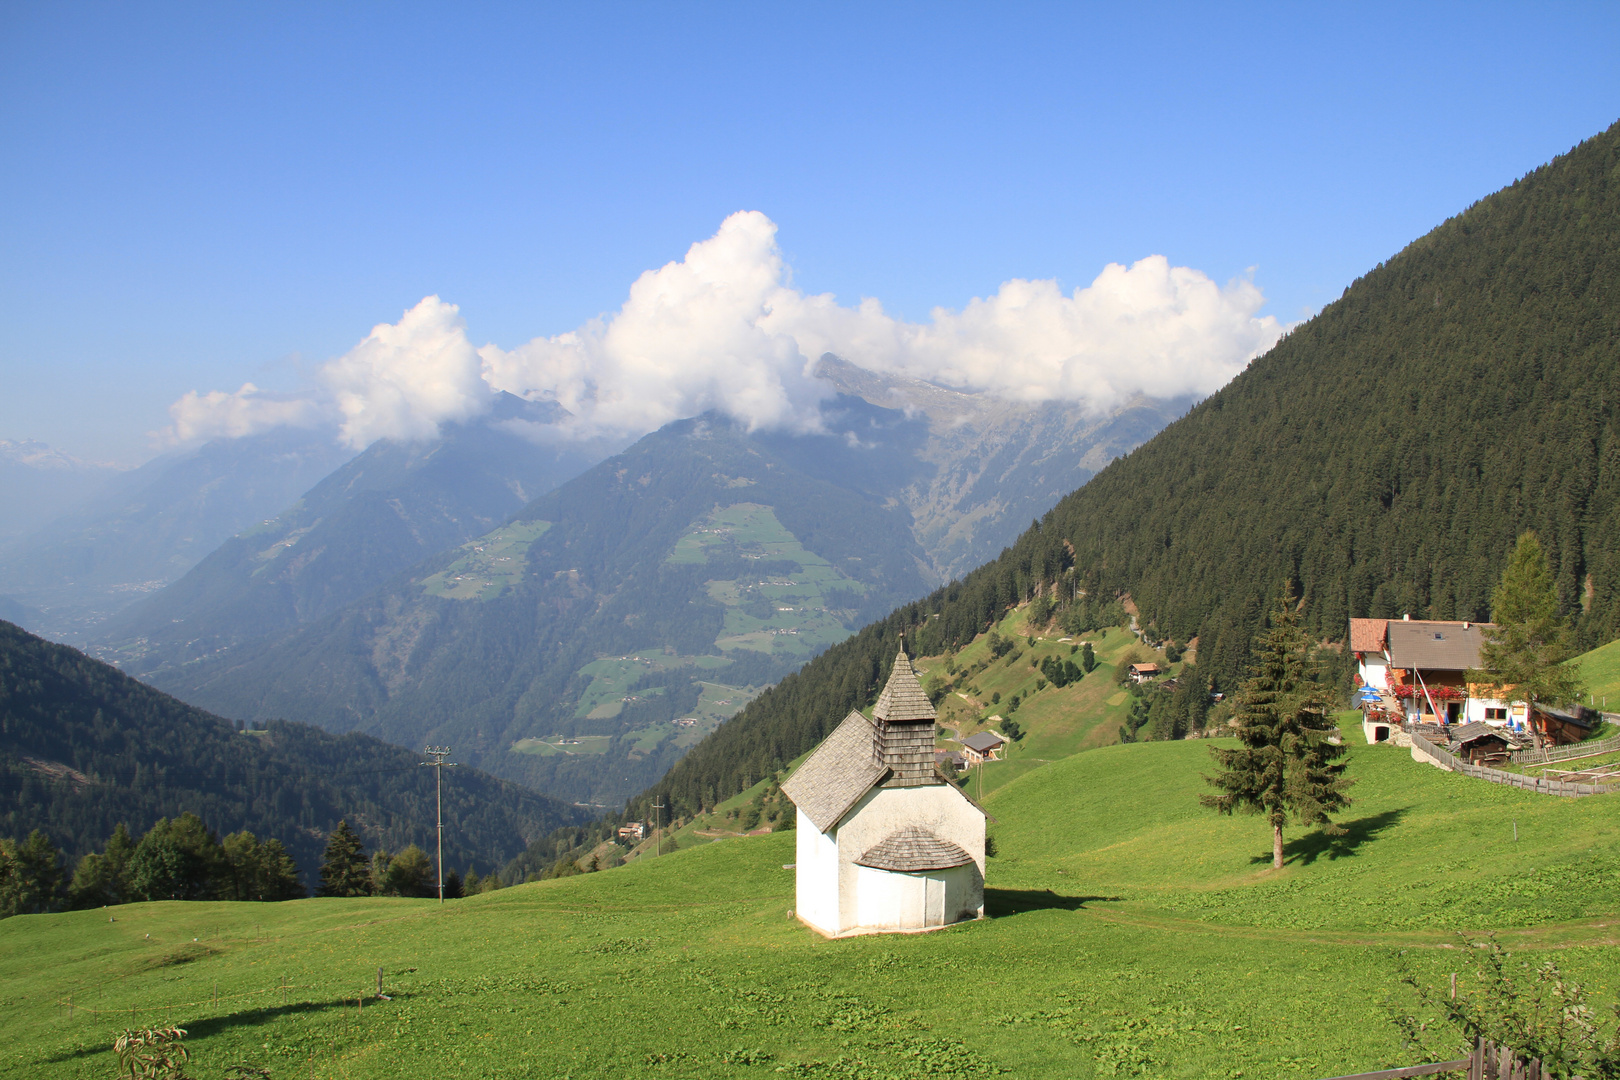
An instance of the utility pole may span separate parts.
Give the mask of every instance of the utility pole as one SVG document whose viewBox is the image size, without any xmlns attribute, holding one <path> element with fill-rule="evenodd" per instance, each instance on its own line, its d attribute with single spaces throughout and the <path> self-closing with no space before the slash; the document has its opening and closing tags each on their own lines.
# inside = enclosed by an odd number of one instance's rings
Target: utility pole
<svg viewBox="0 0 1620 1080">
<path fill-rule="evenodd" d="M 661 796 L 658 801 L 654 804 L 655 814 L 655 857 L 661 855 L 661 846 L 662 838 L 660 830 L 661 812 L 665 807 Z"/>
<path fill-rule="evenodd" d="M 436 775 L 437 801 L 437 836 L 438 892 L 440 903 L 444 903 L 444 885 L 442 840 L 443 836 L 442 803 L 442 767 L 455 767 L 457 763 L 448 763 L 443 759 L 451 753 L 450 747 L 436 747 L 428 746 L 423 753 L 434 760 L 419 763 L 423 766 L 434 767 Z"/>
</svg>

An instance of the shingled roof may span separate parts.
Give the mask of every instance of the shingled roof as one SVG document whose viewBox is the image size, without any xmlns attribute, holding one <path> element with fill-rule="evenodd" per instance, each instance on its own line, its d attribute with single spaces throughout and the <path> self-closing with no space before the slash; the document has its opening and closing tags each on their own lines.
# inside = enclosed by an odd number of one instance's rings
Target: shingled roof
<svg viewBox="0 0 1620 1080">
<path fill-rule="evenodd" d="M 918 680 L 914 668 L 906 654 L 902 644 L 887 682 L 873 710 L 874 719 L 896 723 L 937 720 L 937 713 Z"/>
<path fill-rule="evenodd" d="M 783 792 L 811 821 L 822 833 L 837 823 L 864 794 L 889 771 L 877 755 L 874 725 L 858 711 L 852 711 L 782 785 Z"/>
<path fill-rule="evenodd" d="M 1381 653 L 1385 646 L 1385 630 L 1388 620 L 1365 618 L 1350 618 L 1349 623 L 1349 639 L 1350 651 L 1358 653 Z"/>
<path fill-rule="evenodd" d="M 981 753 L 1007 743 L 1006 738 L 995 732 L 989 731 L 982 731 L 963 740 L 963 745 Z"/>
<path fill-rule="evenodd" d="M 1388 650 L 1391 664 L 1397 668 L 1431 670 L 1463 670 L 1479 667 L 1480 646 L 1483 642 L 1482 627 L 1489 624 L 1430 621 L 1390 620 L 1387 629 Z"/>
<path fill-rule="evenodd" d="M 860 865 L 888 871 L 909 872 L 944 869 L 968 864 L 974 861 L 973 857 L 959 846 L 919 826 L 910 826 L 892 834 L 870 849 L 855 862 Z"/>
</svg>

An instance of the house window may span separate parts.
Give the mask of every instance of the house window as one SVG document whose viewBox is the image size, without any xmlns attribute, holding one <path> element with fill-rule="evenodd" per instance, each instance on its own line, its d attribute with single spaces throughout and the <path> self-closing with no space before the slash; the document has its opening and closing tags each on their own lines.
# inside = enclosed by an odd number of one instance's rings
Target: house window
<svg viewBox="0 0 1620 1080">
<path fill-rule="evenodd" d="M 1486 721 L 1495 720 L 1507 721 L 1508 711 L 1506 707 L 1485 707 L 1485 717 Z"/>
</svg>

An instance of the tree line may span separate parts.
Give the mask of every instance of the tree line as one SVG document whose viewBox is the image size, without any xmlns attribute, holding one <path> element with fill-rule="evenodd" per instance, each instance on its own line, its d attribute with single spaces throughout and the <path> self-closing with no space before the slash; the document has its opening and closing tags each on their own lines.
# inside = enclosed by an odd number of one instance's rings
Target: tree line
<svg viewBox="0 0 1620 1080">
<path fill-rule="evenodd" d="M 320 864 L 322 839 L 342 819 L 363 821 L 366 842 L 393 850 L 433 842 L 436 808 L 435 780 L 416 753 L 358 733 L 334 735 L 309 725 L 275 721 L 244 728 L 185 704 L 73 649 L 41 639 L 0 621 L 0 836 L 22 845 L 36 829 L 74 866 L 83 855 L 103 852 L 120 823 L 135 836 L 189 813 L 224 832 L 280 837 L 294 863 L 310 871 Z M 489 874 L 558 827 L 588 820 L 584 811 L 470 768 L 461 768 L 444 786 L 447 860 Z"/>
<path fill-rule="evenodd" d="M 34 829 L 22 843 L 0 838 L 0 917 L 158 900 L 281 901 L 306 896 L 296 865 L 279 839 L 260 839 L 246 829 L 221 838 L 189 811 L 171 819 L 160 819 L 136 841 L 124 823 L 117 824 L 102 851 L 84 853 L 70 875 L 65 873 L 59 850 L 43 832 Z"/>
</svg>

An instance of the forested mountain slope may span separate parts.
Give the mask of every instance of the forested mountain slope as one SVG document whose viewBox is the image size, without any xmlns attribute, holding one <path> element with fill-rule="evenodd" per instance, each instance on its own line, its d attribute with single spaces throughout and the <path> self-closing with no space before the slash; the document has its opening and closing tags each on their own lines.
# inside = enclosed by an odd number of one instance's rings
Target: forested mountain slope
<svg viewBox="0 0 1620 1080">
<path fill-rule="evenodd" d="M 172 585 L 122 611 L 96 630 L 96 653 L 140 678 L 317 620 L 349 603 L 413 564 L 490 530 L 531 500 L 574 477 L 618 447 L 591 443 L 538 443 L 523 432 L 555 420 L 558 409 L 502 393 L 488 415 L 463 423 L 447 424 L 437 438 L 413 443 L 382 439 L 320 481 L 277 516 L 232 536 Z"/>
<path fill-rule="evenodd" d="M 849 710 L 874 696 L 903 629 L 923 654 L 970 642 L 1010 605 L 1043 593 L 1060 602 L 1094 604 L 1129 595 L 1151 636 L 1198 643 L 1199 668 L 1223 688 L 1233 686 L 1268 600 L 1289 579 L 1303 596 L 1308 627 L 1322 639 L 1342 640 L 1349 615 L 1486 619 L 1490 592 L 1520 530 L 1537 529 L 1556 572 L 1562 604 L 1588 647 L 1620 634 L 1620 132 L 1618 125 L 1451 219 L 1366 275 L 1222 390 L 1059 503 L 998 559 L 827 652 L 768 692 L 696 748 L 654 790 L 694 806 L 741 789 L 815 744 Z"/>
<path fill-rule="evenodd" d="M 275 642 L 169 672 L 158 683 L 199 704 L 239 718 L 297 717 L 336 730 L 365 730 L 396 742 L 447 741 L 471 762 L 571 799 L 614 804 L 656 779 L 681 752 L 755 691 L 897 603 L 926 591 L 925 562 L 904 508 L 880 496 L 822 480 L 729 421 L 711 416 L 668 426 L 533 503 L 500 529 L 424 563 L 356 604 Z M 889 460 L 875 441 L 903 443 L 917 434 L 904 415 L 850 401 L 845 420 L 863 426 L 864 450 L 835 435 L 818 437 L 819 469 L 864 456 Z M 894 469 L 914 467 L 897 454 Z"/>
<path fill-rule="evenodd" d="M 343 817 L 371 844 L 397 850 L 413 842 L 430 849 L 435 830 L 435 781 L 416 753 L 358 734 L 336 736 L 304 724 L 273 722 L 263 731 L 239 731 L 227 721 L 186 705 L 68 647 L 53 644 L 0 621 L 0 835 L 20 839 L 38 827 L 72 858 L 100 848 L 120 821 L 138 835 L 158 819 L 192 811 L 221 834 L 242 829 L 281 840 L 311 884 L 328 832 Z M 501 866 L 538 836 L 584 819 L 580 810 L 469 768 L 447 771 L 444 793 L 446 862 L 459 870 L 474 864 L 483 872 Z"/>
</svg>

